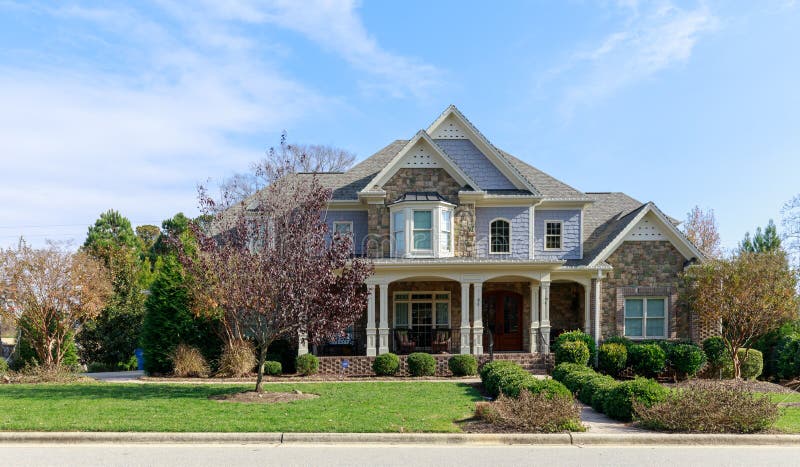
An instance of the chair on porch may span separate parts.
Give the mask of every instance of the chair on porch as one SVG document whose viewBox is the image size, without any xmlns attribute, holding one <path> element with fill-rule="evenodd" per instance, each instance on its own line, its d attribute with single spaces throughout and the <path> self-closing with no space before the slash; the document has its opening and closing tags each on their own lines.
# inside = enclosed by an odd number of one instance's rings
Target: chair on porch
<svg viewBox="0 0 800 467">
<path fill-rule="evenodd" d="M 409 336 L 408 330 L 396 330 L 396 341 L 398 345 L 400 355 L 401 354 L 408 354 L 414 352 L 417 343 L 410 339 Z"/>
<path fill-rule="evenodd" d="M 435 334 L 434 339 L 432 343 L 432 353 L 448 353 L 450 348 L 451 340 L 450 330 L 437 330 Z"/>
</svg>

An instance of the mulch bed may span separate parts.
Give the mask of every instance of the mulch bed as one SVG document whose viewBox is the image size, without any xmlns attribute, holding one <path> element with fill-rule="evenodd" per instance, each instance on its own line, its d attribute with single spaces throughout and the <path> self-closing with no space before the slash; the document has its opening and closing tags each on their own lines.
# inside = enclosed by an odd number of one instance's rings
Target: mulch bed
<svg viewBox="0 0 800 467">
<path fill-rule="evenodd" d="M 748 390 L 753 392 L 768 393 L 791 393 L 796 392 L 791 389 L 781 385 L 765 381 L 729 380 L 693 379 L 677 383 L 665 384 L 665 386 L 678 388 L 687 387 L 723 387 Z"/>
<path fill-rule="evenodd" d="M 305 393 L 299 391 L 287 392 L 262 392 L 260 393 L 253 391 L 244 392 L 209 396 L 209 399 L 221 402 L 256 403 L 262 404 L 281 403 L 286 403 L 301 400 L 314 399 L 320 397 L 317 394 Z"/>
</svg>

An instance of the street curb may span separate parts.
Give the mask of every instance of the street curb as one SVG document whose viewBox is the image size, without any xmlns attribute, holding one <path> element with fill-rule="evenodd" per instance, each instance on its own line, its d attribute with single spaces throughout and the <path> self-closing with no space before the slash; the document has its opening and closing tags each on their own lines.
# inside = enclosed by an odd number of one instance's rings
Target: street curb
<svg viewBox="0 0 800 467">
<path fill-rule="evenodd" d="M 673 434 L 659 433 L 625 434 L 562 433 L 552 434 L 439 434 L 417 433 L 167 433 L 147 432 L 143 433 L 111 432 L 0 432 L 0 444 L 101 444 L 105 443 L 144 444 L 362 444 L 407 445 L 411 444 L 430 445 L 569 445 L 589 446 L 594 445 L 633 445 L 742 446 L 800 446 L 800 435 L 764 434 L 751 435 L 699 434 Z"/>
</svg>

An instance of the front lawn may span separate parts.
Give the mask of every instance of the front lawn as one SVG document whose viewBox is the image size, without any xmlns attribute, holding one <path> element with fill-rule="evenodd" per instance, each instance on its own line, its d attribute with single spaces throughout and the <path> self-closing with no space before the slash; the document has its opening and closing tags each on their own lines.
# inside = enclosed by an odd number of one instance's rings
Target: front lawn
<svg viewBox="0 0 800 467">
<path fill-rule="evenodd" d="M 479 392 L 467 384 L 455 382 L 420 382 L 411 383 L 375 382 L 340 383 L 276 384 L 265 385 L 266 391 L 290 391 L 297 389 L 305 393 L 319 394 L 320 398 L 277 404 L 245 404 L 208 400 L 209 396 L 253 389 L 253 385 L 134 384 L 89 383 L 76 384 L 0 385 L 0 430 L 77 431 L 262 432 L 456 432 L 461 430 L 452 422 L 473 416 L 475 402 L 481 399 Z"/>
<path fill-rule="evenodd" d="M 768 395 L 773 402 L 788 404 L 799 404 L 781 407 L 781 415 L 774 427 L 777 430 L 790 433 L 800 433 L 800 393 L 786 394 L 776 393 L 772 393 Z"/>
</svg>

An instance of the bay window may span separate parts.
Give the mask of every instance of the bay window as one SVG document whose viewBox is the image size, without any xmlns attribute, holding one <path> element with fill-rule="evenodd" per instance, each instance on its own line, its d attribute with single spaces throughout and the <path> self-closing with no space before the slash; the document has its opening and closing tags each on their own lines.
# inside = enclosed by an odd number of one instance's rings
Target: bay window
<svg viewBox="0 0 800 467">
<path fill-rule="evenodd" d="M 453 205 L 443 200 L 438 201 L 403 201 L 390 205 L 390 229 L 392 250 L 390 256 L 398 258 L 428 258 L 449 257 L 453 256 L 454 245 L 453 234 Z"/>
<path fill-rule="evenodd" d="M 413 210 L 413 250 L 432 251 L 432 211 L 428 210 Z"/>
</svg>

